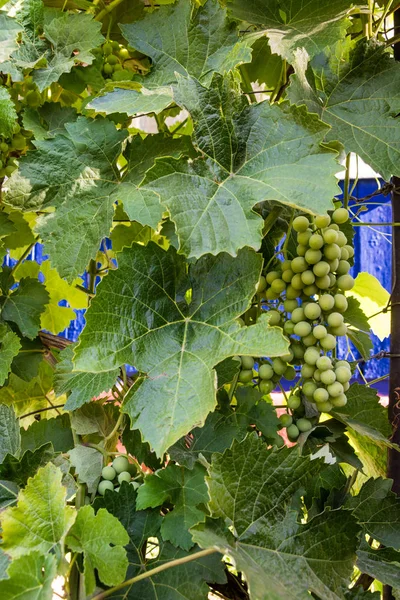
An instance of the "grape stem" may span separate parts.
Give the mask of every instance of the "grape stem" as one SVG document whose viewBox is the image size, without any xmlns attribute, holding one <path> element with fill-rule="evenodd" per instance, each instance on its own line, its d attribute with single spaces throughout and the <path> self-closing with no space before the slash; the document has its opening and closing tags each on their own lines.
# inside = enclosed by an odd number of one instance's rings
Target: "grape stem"
<svg viewBox="0 0 400 600">
<path fill-rule="evenodd" d="M 209 548 L 187 556 L 167 562 L 153 569 L 151 569 L 139 575 L 127 580 L 122 583 L 107 590 L 93 597 L 92 600 L 102 600 L 117 591 L 142 580 L 153 576 L 167 569 L 187 563 L 204 557 L 217 552 L 217 550 L 213 548 Z"/>
<path fill-rule="evenodd" d="M 96 15 L 97 16 L 93 19 L 100 22 L 106 15 L 112 11 L 120 4 L 125 0 L 113 0 L 112 2 Z"/>
</svg>

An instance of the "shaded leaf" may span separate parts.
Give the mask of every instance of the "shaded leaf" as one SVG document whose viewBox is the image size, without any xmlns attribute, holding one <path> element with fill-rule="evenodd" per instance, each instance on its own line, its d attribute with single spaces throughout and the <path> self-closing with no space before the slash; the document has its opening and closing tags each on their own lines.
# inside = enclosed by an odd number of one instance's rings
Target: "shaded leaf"
<svg viewBox="0 0 400 600">
<path fill-rule="evenodd" d="M 7 506 L 11 506 L 16 504 L 18 496 L 19 488 L 15 483 L 8 481 L 0 480 L 0 511 L 4 510 Z"/>
<path fill-rule="evenodd" d="M 87 485 L 89 494 L 96 492 L 98 484 L 99 483 L 103 466 L 103 455 L 96 449 L 80 445 L 72 449 L 69 453 L 69 458 L 72 465 L 75 469 L 79 482 Z"/>
<path fill-rule="evenodd" d="M 26 429 L 21 429 L 21 452 L 28 450 L 33 451 L 47 443 L 51 442 L 55 452 L 66 452 L 71 449 L 74 445 L 71 429 L 71 423 L 68 415 L 64 414 L 55 417 L 34 422 Z"/>
<path fill-rule="evenodd" d="M 52 584 L 57 572 L 56 556 L 49 554 L 43 555 L 38 552 L 32 552 L 28 555 L 19 557 L 18 559 L 12 561 L 8 569 L 8 579 L 0 581 L 0 593 L 2 600 L 14 600 L 18 598 L 29 600 L 52 600 L 53 596 Z"/>
<path fill-rule="evenodd" d="M 8 16 L 4 12 L 0 12 L 0 63 L 8 60 L 13 51 L 17 49 L 18 46 L 16 40 L 18 33 L 23 29 L 21 25 L 14 19 Z"/>
<path fill-rule="evenodd" d="M 20 339 L 8 326 L 1 322 L 0 327 L 0 385 L 3 385 L 8 376 L 13 360 L 17 355 L 21 347 Z"/>
<path fill-rule="evenodd" d="M 352 296 L 347 297 L 348 307 L 343 314 L 345 321 L 352 326 L 365 332 L 369 332 L 370 326 L 368 319 L 361 307 L 360 302 Z"/>
<path fill-rule="evenodd" d="M 15 123 L 16 123 L 17 115 L 14 104 L 11 99 L 10 95 L 5 87 L 0 87 L 0 128 L 3 136 L 6 138 L 12 137 Z"/>
<path fill-rule="evenodd" d="M 31 339 L 35 338 L 41 326 L 40 320 L 42 315 L 49 300 L 49 295 L 44 286 L 38 281 L 28 277 L 20 280 L 19 287 L 8 296 L 4 301 L 1 313 L 3 319 L 7 321 L 12 321 L 17 325 L 23 335 Z"/>
<path fill-rule="evenodd" d="M 19 453 L 21 445 L 21 440 L 19 428 L 19 420 L 15 415 L 14 409 L 0 403 L 0 461 L 2 463 L 7 454 L 17 456 Z"/>
<path fill-rule="evenodd" d="M 396 551 L 391 548 L 385 548 L 373 549 L 364 541 L 357 553 L 357 562 L 356 566 L 363 572 L 368 574 L 385 584 L 395 587 L 400 587 L 400 552 Z"/>
<path fill-rule="evenodd" d="M 21 487 L 25 486 L 29 478 L 34 477 L 34 476 L 39 468 L 45 465 L 54 458 L 54 450 L 50 442 L 33 451 L 28 450 L 23 454 L 21 458 L 16 458 L 9 454 L 0 466 L 0 479 L 15 483 L 16 484 Z"/>
</svg>

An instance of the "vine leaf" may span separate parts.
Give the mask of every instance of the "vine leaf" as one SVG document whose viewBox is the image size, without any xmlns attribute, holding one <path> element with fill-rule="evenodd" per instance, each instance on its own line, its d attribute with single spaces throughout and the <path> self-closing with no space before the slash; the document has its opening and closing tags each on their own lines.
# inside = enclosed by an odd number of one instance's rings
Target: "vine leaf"
<svg viewBox="0 0 400 600">
<path fill-rule="evenodd" d="M 0 385 L 4 384 L 10 371 L 12 362 L 14 358 L 18 353 L 21 347 L 20 339 L 5 323 L 0 323 Z"/>
<path fill-rule="evenodd" d="M 310 591 L 328 600 L 343 598 L 343 591 L 350 581 L 358 538 L 359 527 L 350 512 L 345 510 L 324 511 L 305 524 L 298 523 L 295 507 L 299 508 L 300 496 L 304 494 L 304 486 L 310 486 L 324 466 L 322 462 L 302 457 L 294 449 L 269 450 L 256 435 L 250 435 L 241 443 L 234 441 L 231 448 L 213 458 L 208 483 L 211 500 L 209 505 L 213 517 L 222 517 L 218 520 L 209 520 L 192 528 L 193 539 L 202 547 L 213 547 L 233 558 L 236 568 L 244 573 L 251 597 L 264 598 L 266 588 L 270 598 L 274 600 L 283 599 L 307 600 Z M 223 525 L 222 519 L 235 530 L 236 539 Z"/>
<path fill-rule="evenodd" d="M 364 312 L 358 299 L 352 296 L 347 297 L 348 307 L 343 314 L 345 321 L 352 326 L 362 331 L 369 332 L 370 326 L 368 319 Z"/>
<path fill-rule="evenodd" d="M 375 334 L 382 341 L 390 335 L 390 316 L 386 309 L 390 302 L 390 294 L 381 284 L 376 277 L 366 272 L 359 272 L 356 278 L 354 287 L 349 294 L 358 300 L 365 314 L 369 316 L 369 326 Z"/>
<path fill-rule="evenodd" d="M 349 338 L 364 359 L 369 359 L 370 353 L 373 348 L 373 343 L 371 339 L 371 335 L 366 333 L 362 331 L 353 330 L 349 329 L 347 333 Z"/>
<path fill-rule="evenodd" d="M 6 138 L 12 137 L 15 123 L 16 123 L 17 115 L 15 108 L 8 91 L 6 87 L 0 87 L 0 126 L 2 133 L 2 135 Z"/>
<path fill-rule="evenodd" d="M 357 561 L 356 566 L 362 573 L 366 573 L 377 579 L 383 583 L 392 586 L 395 588 L 400 588 L 400 552 L 390 548 L 384 548 L 372 549 L 364 540 L 360 548 L 357 552 Z"/>
<path fill-rule="evenodd" d="M 28 555 L 19 557 L 11 562 L 8 568 L 8 578 L 0 581 L 0 593 L 2 600 L 14 600 L 17 598 L 29 598 L 29 600 L 52 600 L 53 596 L 52 584 L 57 574 L 57 568 L 56 557 L 51 554 L 41 554 L 38 552 L 32 552 Z"/>
<path fill-rule="evenodd" d="M 370 479 L 364 483 L 358 495 L 350 498 L 347 504 L 352 510 L 358 521 L 365 529 L 368 534 L 386 546 L 390 546 L 400 551 L 400 501 L 397 497 L 391 490 L 393 481 L 389 479 L 377 478 L 379 479 Z"/>
<path fill-rule="evenodd" d="M 15 505 L 17 501 L 19 488 L 15 483 L 8 481 L 0 480 L 0 511 L 2 511 L 9 506 Z"/>
<path fill-rule="evenodd" d="M 28 381 L 24 380 L 13 373 L 10 374 L 6 385 L 0 388 L 0 404 L 12 405 L 17 416 L 21 416 L 41 408 L 49 407 L 48 396 L 50 399 L 53 397 L 51 392 L 53 383 L 53 370 L 48 362 L 42 361 L 39 365 L 38 370 L 38 374 Z M 24 425 L 26 426 L 35 421 L 32 414 L 31 416 L 24 418 Z"/>
<path fill-rule="evenodd" d="M 11 481 L 21 487 L 25 486 L 29 478 L 34 477 L 34 476 L 39 468 L 44 466 L 50 461 L 54 459 L 54 450 L 51 443 L 48 443 L 33 451 L 29 450 L 24 452 L 20 458 L 16 458 L 10 454 L 8 454 L 3 462 L 0 466 L 0 479 L 10 482 Z"/>
<path fill-rule="evenodd" d="M 99 483 L 103 466 L 103 455 L 96 449 L 80 445 L 69 451 L 69 458 L 71 463 L 74 467 L 80 483 L 85 483 L 87 486 L 89 494 L 96 492 L 98 484 Z"/>
<path fill-rule="evenodd" d="M 62 472 L 51 463 L 49 463 L 44 467 L 38 470 L 36 475 L 28 481 L 26 488 L 20 492 L 17 506 L 8 508 L 2 513 L 3 542 L 2 547 L 11 557 L 18 557 L 36 551 L 46 554 L 57 547 L 64 539 L 75 518 L 74 508 L 65 506 L 66 489 L 61 485 Z"/>
<path fill-rule="evenodd" d="M 0 403 L 0 463 L 3 461 L 7 454 L 17 456 L 20 450 L 21 444 L 21 439 L 19 427 L 19 420 L 15 415 L 14 408 Z"/>
<path fill-rule="evenodd" d="M 21 429 L 21 452 L 23 453 L 27 450 L 34 451 L 47 443 L 51 442 L 55 452 L 66 452 L 71 449 L 74 445 L 71 429 L 71 423 L 68 415 L 63 414 L 54 418 L 44 419 L 35 422 L 26 429 Z"/>
<path fill-rule="evenodd" d="M 68 411 L 74 411 L 90 401 L 94 397 L 98 396 L 103 392 L 108 392 L 113 386 L 119 374 L 119 369 L 115 369 L 101 373 L 85 373 L 73 371 L 73 350 L 74 346 L 70 345 L 60 353 L 61 361 L 57 364 L 54 379 L 55 392 L 60 395 L 71 392 L 64 407 Z"/>
<path fill-rule="evenodd" d="M 87 313 L 87 322 L 76 351 L 76 369 L 94 372 L 104 372 L 123 364 L 134 364 L 137 369 L 148 374 L 142 381 L 130 388 L 123 405 L 123 411 L 130 415 L 132 428 L 141 430 L 144 438 L 160 457 L 171 445 L 195 426 L 203 422 L 216 403 L 216 374 L 213 367 L 229 356 L 240 354 L 277 356 L 285 353 L 287 343 L 280 329 L 268 326 L 268 315 L 262 316 L 256 325 L 241 328 L 235 319 L 247 309 L 254 294 L 261 269 L 261 257 L 249 249 L 242 250 L 235 259 L 224 253 L 216 257 L 206 256 L 190 267 L 190 275 L 186 277 L 186 263 L 171 246 L 167 252 L 151 241 L 147 246 L 136 245 L 119 253 L 119 268 L 109 273 L 102 281 Z M 183 295 L 191 288 L 191 303 L 187 303 Z"/>
<path fill-rule="evenodd" d="M 37 230 L 44 243 L 53 267 L 70 283 L 84 271 L 90 259 L 95 256 L 101 241 L 110 231 L 114 210 L 114 204 L 120 178 L 116 162 L 121 152 L 127 132 L 117 130 L 114 124 L 106 119 L 94 120 L 79 117 L 75 122 L 66 124 L 64 132 L 56 135 L 51 139 L 36 141 L 37 151 L 28 153 L 21 161 L 20 168 L 9 181 L 9 189 L 6 199 L 7 203 L 24 211 L 43 210 L 54 206 L 56 210 L 42 216 L 38 221 Z"/>
<path fill-rule="evenodd" d="M 18 288 L 5 298 L 1 311 L 1 315 L 4 320 L 14 322 L 18 327 L 22 335 L 31 339 L 35 338 L 41 326 L 41 316 L 45 308 L 49 301 L 49 295 L 42 283 L 30 277 L 21 278 Z"/>
<path fill-rule="evenodd" d="M 95 570 L 97 570 L 100 579 L 106 586 L 113 586 L 124 581 L 128 565 L 126 550 L 122 547 L 129 543 L 129 536 L 121 523 L 105 509 L 101 508 L 96 515 L 92 506 L 85 506 L 79 509 L 76 520 L 67 537 L 66 542 L 73 552 L 84 553 L 84 568 L 86 593 L 91 594 L 96 587 Z"/>
<path fill-rule="evenodd" d="M 358 44 L 347 59 L 337 66 L 331 58 L 331 65 L 327 60 L 321 69 L 315 66 L 315 77 L 311 68 L 305 72 L 299 66 L 296 75 L 292 76 L 288 94 L 290 101 L 296 104 L 306 104 L 310 111 L 318 113 L 323 121 L 331 126 L 326 136 L 327 141 L 337 140 L 343 144 L 346 152 L 354 152 L 388 181 L 392 174 L 399 175 L 400 143 L 400 130 L 398 126 L 397 117 L 400 107 L 397 82 L 399 77 L 400 67 L 385 50 L 386 47 L 364 41 Z"/>
<path fill-rule="evenodd" d="M 122 34 L 134 48 L 152 59 L 153 66 L 150 73 L 144 80 L 145 86 L 151 89 L 168 87 L 176 81 L 176 73 L 194 77 L 205 85 L 209 85 L 214 72 L 226 73 L 238 65 L 251 60 L 251 51 L 246 42 L 240 40 L 235 26 L 227 20 L 226 11 L 221 8 L 217 0 L 208 0 L 202 7 L 194 8 L 192 4 L 184 0 L 180 0 L 172 6 L 161 7 L 157 12 L 147 15 L 142 19 L 133 23 L 120 25 Z"/>
<path fill-rule="evenodd" d="M 141 85 L 137 82 L 130 82 L 122 87 L 122 83 L 107 84 L 99 96 L 93 99 L 88 103 L 87 108 L 94 110 L 99 113 L 105 113 L 106 115 L 114 113 L 125 113 L 128 115 L 134 115 L 138 113 L 153 113 L 158 114 L 164 110 L 173 100 L 171 93 L 169 89 L 165 90 L 149 90 Z"/>
<path fill-rule="evenodd" d="M 246 98 L 232 89 L 230 78 L 215 77 L 209 90 L 196 81 L 179 76 L 175 96 L 177 103 L 189 111 L 194 121 L 194 145 L 205 155 L 195 161 L 160 159 L 147 174 L 142 187 L 156 192 L 175 223 L 180 244 L 180 252 L 190 257 L 199 257 L 206 253 L 228 252 L 234 256 L 243 245 L 258 249 L 261 243 L 263 220 L 252 209 L 260 201 L 275 200 L 312 213 L 322 213 L 332 208 L 332 197 L 338 192 L 336 179 L 337 163 L 333 154 L 322 150 L 319 145 L 326 133 L 326 128 L 315 115 L 308 114 L 304 107 L 291 107 L 285 103 L 277 107 L 265 102 L 248 106 Z M 310 179 L 313 183 L 313 193 L 310 194 Z M 279 123 L 279 141 L 276 133 Z"/>
<path fill-rule="evenodd" d="M 267 4 L 261 0 L 228 0 L 228 9 L 231 16 L 239 20 L 259 26 L 261 30 L 249 37 L 267 35 L 272 52 L 280 55 L 291 63 L 295 60 L 297 49 L 305 50 L 308 56 L 312 57 L 338 41 L 344 35 L 349 22 L 346 18 L 353 6 L 352 0 L 334 0 L 327 4 L 325 0 L 314 0 L 310 3 L 306 0 L 269 0 Z"/>
<path fill-rule="evenodd" d="M 0 63 L 8 60 L 13 51 L 17 49 L 18 45 L 16 40 L 18 33 L 22 31 L 23 27 L 14 19 L 8 16 L 4 12 L 0 12 Z"/>
<path fill-rule="evenodd" d="M 153 508 L 161 505 L 169 501 L 175 506 L 165 517 L 161 526 L 161 534 L 164 540 L 182 548 L 188 550 L 194 545 L 189 530 L 189 528 L 205 519 L 205 513 L 198 506 L 207 503 L 208 499 L 207 488 L 205 482 L 205 469 L 200 465 L 196 465 L 191 471 L 182 466 L 170 465 L 163 469 L 159 470 L 155 474 L 147 476 L 144 483 L 138 490 L 137 509 Z"/>
</svg>

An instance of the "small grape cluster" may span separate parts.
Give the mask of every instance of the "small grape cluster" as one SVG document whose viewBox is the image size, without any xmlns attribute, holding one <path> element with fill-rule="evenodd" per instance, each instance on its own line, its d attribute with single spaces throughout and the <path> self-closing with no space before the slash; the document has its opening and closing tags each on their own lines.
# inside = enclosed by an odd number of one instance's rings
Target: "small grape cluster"
<svg viewBox="0 0 400 600">
<path fill-rule="evenodd" d="M 125 481 L 138 488 L 140 484 L 136 481 L 132 480 L 132 471 L 136 472 L 125 456 L 118 456 L 113 461 L 111 465 L 105 466 L 102 470 L 102 479 L 98 486 L 98 493 L 103 496 L 106 490 L 115 491 L 119 491 L 119 486 Z"/>
<path fill-rule="evenodd" d="M 103 60 L 103 73 L 105 78 L 111 79 L 114 81 L 126 81 L 132 80 L 134 73 L 126 68 L 125 67 L 125 62 L 131 58 L 131 54 L 128 48 L 120 44 L 116 41 L 108 41 L 102 46 Z"/>
<path fill-rule="evenodd" d="M 21 153 L 25 151 L 32 135 L 29 131 L 21 128 L 18 123 L 14 125 L 14 135 L 10 138 L 5 138 L 4 136 L 0 136 L 0 179 L 11 176 L 14 171 L 18 168 L 18 160 L 17 160 Z"/>
</svg>

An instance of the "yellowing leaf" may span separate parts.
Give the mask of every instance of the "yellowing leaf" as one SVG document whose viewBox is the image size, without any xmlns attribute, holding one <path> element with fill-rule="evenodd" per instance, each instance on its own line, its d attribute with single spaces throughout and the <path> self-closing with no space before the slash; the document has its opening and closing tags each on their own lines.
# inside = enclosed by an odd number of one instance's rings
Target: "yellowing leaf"
<svg viewBox="0 0 400 600">
<path fill-rule="evenodd" d="M 390 318 L 389 313 L 381 313 L 377 315 L 378 312 L 388 305 L 390 294 L 372 274 L 365 272 L 360 272 L 355 281 L 355 285 L 350 294 L 356 298 L 360 302 L 361 308 L 370 320 L 369 321 L 371 329 L 378 337 L 381 341 L 390 335 Z"/>
</svg>

